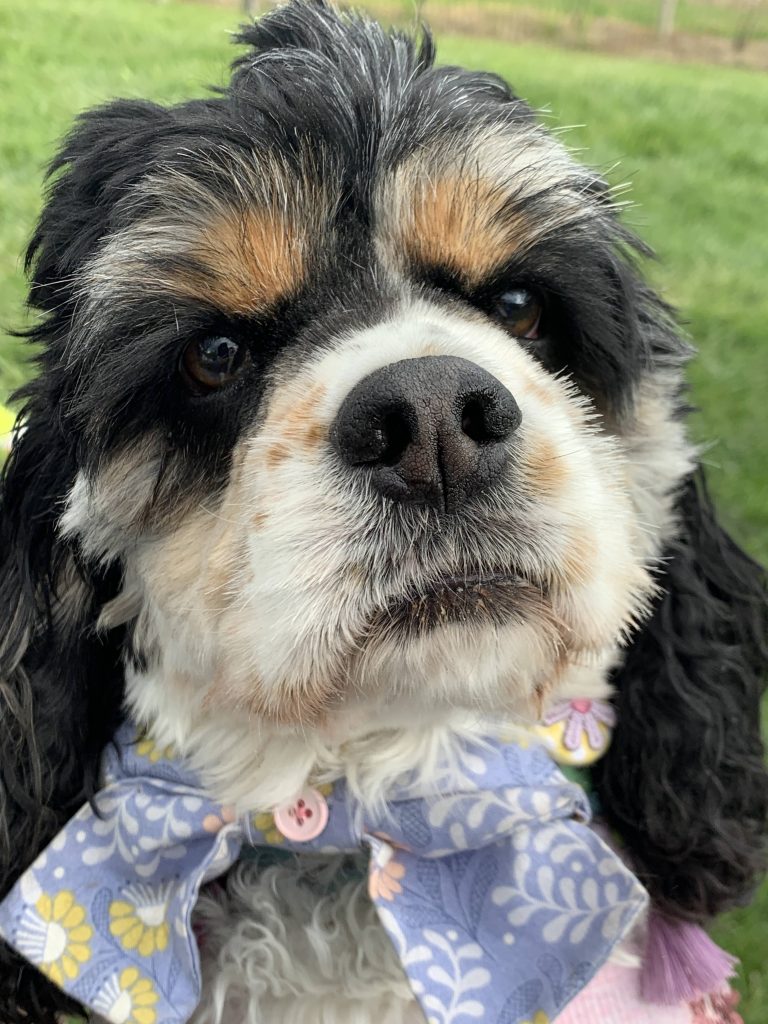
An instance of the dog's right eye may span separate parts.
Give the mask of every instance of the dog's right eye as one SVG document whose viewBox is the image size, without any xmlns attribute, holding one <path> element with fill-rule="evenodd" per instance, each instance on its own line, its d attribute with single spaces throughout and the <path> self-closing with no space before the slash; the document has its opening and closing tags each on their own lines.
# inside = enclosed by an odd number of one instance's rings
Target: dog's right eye
<svg viewBox="0 0 768 1024">
<path fill-rule="evenodd" d="M 222 336 L 212 336 L 193 341 L 184 350 L 180 366 L 183 377 L 190 388 L 198 394 L 217 390 L 232 380 L 242 372 L 251 360 L 246 346 L 230 338 Z"/>
</svg>

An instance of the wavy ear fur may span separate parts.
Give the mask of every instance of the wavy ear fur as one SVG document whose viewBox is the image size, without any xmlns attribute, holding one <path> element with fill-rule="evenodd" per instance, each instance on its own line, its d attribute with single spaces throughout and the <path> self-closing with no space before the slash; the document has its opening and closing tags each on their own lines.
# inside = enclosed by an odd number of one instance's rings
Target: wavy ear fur
<svg viewBox="0 0 768 1024">
<path fill-rule="evenodd" d="M 747 901 L 765 870 L 768 781 L 760 733 L 760 703 L 768 661 L 768 610 L 765 574 L 718 525 L 701 471 L 687 481 L 679 500 L 680 532 L 666 552 L 661 596 L 651 620 L 636 638 L 616 676 L 618 725 L 609 754 L 596 766 L 595 781 L 606 815 L 622 836 L 657 906 L 676 916 L 699 921 Z"/>
<path fill-rule="evenodd" d="M 113 587 L 114 572 L 92 571 L 78 564 L 75 553 L 55 538 L 55 522 L 73 474 L 72 461 L 57 438 L 55 419 L 39 409 L 30 412 L 24 436 L 17 444 L 4 473 L 0 526 L 0 751 L 0 894 L 4 894 L 19 874 L 93 792 L 101 752 L 117 724 L 122 697 L 122 676 L 117 645 L 112 638 L 98 638 L 92 628 L 99 606 Z M 0 1019 L 5 1023 L 30 1019 L 16 1015 L 20 1005 L 39 1024 L 53 1021 L 51 1009 L 68 1005 L 64 997 L 45 984 L 41 976 L 4 947 L 0 949 Z"/>
<path fill-rule="evenodd" d="M 77 439 L 63 426 L 67 379 L 62 351 L 71 320 L 76 272 L 109 229 L 111 213 L 125 183 L 145 167 L 149 137 L 163 111 L 148 104 L 118 102 L 83 116 L 50 169 L 61 173 L 55 180 L 28 252 L 27 265 L 35 267 L 29 301 L 46 315 L 30 334 L 43 345 L 40 376 L 15 396 L 24 400 L 23 429 L 2 472 L 0 507 L 0 897 L 85 800 L 93 794 L 101 753 L 117 726 L 122 700 L 121 636 L 97 636 L 94 626 L 101 605 L 118 591 L 120 568 L 83 565 L 75 549 L 57 536 L 57 522 L 76 474 Z M 5 1024 L 55 1024 L 55 1010 L 73 1009 L 71 1002 L 0 942 L 0 1020 Z"/>
</svg>

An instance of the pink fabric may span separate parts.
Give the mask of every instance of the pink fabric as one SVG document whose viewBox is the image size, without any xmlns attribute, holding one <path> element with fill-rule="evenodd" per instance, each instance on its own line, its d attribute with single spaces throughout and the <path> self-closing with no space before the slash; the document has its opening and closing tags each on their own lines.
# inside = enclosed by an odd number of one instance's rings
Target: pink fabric
<svg viewBox="0 0 768 1024">
<path fill-rule="evenodd" d="M 639 970 L 633 967 L 621 966 L 609 963 L 600 970 L 590 982 L 556 1019 L 555 1024 L 695 1024 L 691 1008 L 687 1004 L 676 1007 L 652 1005 L 641 999 L 639 987 Z"/>
</svg>

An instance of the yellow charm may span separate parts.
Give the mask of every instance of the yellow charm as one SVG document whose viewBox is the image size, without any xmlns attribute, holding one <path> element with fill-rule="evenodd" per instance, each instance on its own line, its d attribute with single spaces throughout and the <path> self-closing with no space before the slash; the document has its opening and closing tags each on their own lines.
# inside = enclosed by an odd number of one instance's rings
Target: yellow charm
<svg viewBox="0 0 768 1024">
<path fill-rule="evenodd" d="M 577 699 L 557 702 L 546 714 L 540 724 L 535 727 L 535 731 L 557 763 L 564 765 L 583 766 L 591 765 L 602 757 L 610 745 L 612 730 L 615 725 L 615 713 L 610 703 L 603 700 Z"/>
<path fill-rule="evenodd" d="M 15 414 L 5 406 L 0 404 L 0 458 L 2 458 L 2 454 L 10 451 L 12 438 L 12 432 L 15 421 Z"/>
</svg>

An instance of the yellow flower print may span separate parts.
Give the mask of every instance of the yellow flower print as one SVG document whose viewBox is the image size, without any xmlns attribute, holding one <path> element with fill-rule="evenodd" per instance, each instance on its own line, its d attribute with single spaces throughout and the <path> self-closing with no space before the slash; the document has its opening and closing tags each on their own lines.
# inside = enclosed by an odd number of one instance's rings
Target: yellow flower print
<svg viewBox="0 0 768 1024">
<path fill-rule="evenodd" d="M 172 760 L 175 756 L 175 751 L 173 746 L 160 747 L 150 738 L 145 736 L 136 744 L 136 752 L 139 756 L 147 758 L 153 765 L 161 760 Z"/>
<path fill-rule="evenodd" d="M 98 1012 L 111 1021 L 123 1024 L 156 1024 L 157 1014 L 155 1008 L 159 997 L 151 981 L 141 975 L 136 967 L 127 967 L 117 976 L 113 976 L 101 990 L 95 999 L 93 1005 Z"/>
<path fill-rule="evenodd" d="M 285 838 L 276 826 L 274 816 L 271 812 L 263 812 L 254 815 L 252 821 L 254 828 L 263 833 L 263 837 L 265 842 L 270 845 L 278 845 L 284 842 Z"/>
<path fill-rule="evenodd" d="M 542 1011 L 537 1011 L 531 1021 L 525 1021 L 521 1024 L 549 1024 L 549 1017 Z"/>
<path fill-rule="evenodd" d="M 166 919 L 168 902 L 168 893 L 167 888 L 160 891 L 142 885 L 128 886 L 123 892 L 124 899 L 112 901 L 109 908 L 110 924 L 110 933 L 118 939 L 126 950 L 137 950 L 141 956 L 148 957 L 167 948 L 169 935 L 169 926 Z"/>
<path fill-rule="evenodd" d="M 393 901 L 396 895 L 402 892 L 400 881 L 406 874 L 405 866 L 397 860 L 392 849 L 385 845 L 376 852 L 370 872 L 368 885 L 369 893 L 372 900 L 383 899 L 389 902 Z"/>
<path fill-rule="evenodd" d="M 54 896 L 44 893 L 40 895 L 33 907 L 29 907 L 25 914 L 18 935 L 19 950 L 57 985 L 61 986 L 76 979 L 80 973 L 81 966 L 91 959 L 90 941 L 94 931 L 87 922 L 85 909 L 76 902 L 72 891 L 64 890 Z"/>
</svg>

